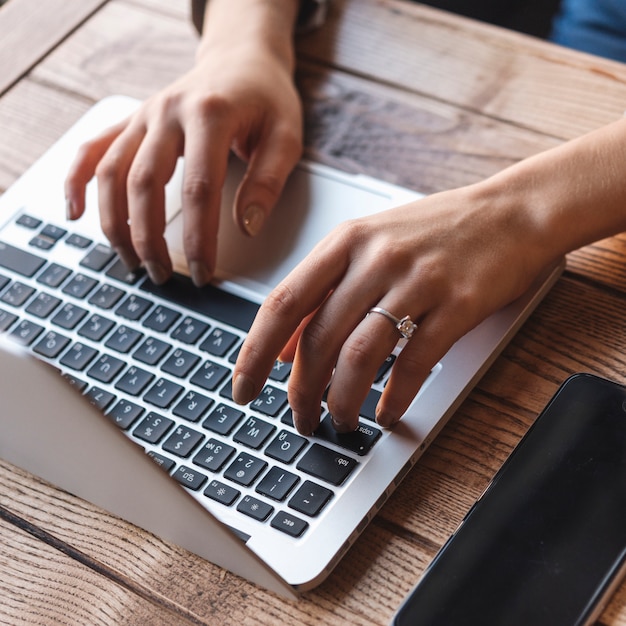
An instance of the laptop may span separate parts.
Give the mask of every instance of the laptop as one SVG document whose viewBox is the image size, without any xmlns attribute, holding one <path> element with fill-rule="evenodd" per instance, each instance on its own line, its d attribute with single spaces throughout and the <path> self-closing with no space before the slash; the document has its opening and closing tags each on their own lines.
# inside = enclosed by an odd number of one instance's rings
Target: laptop
<svg viewBox="0 0 626 626">
<path fill-rule="evenodd" d="M 310 437 L 302 437 L 294 429 L 286 396 L 290 365 L 277 362 L 261 395 L 245 408 L 232 403 L 229 377 L 239 348 L 263 298 L 315 244 L 341 220 L 390 208 L 421 196 L 415 192 L 362 175 L 354 175 L 304 161 L 295 170 L 276 209 L 259 237 L 251 241 L 233 227 L 230 207 L 244 167 L 233 159 L 224 191 L 217 278 L 213 284 L 198 290 L 187 277 L 182 246 L 180 200 L 181 167 L 177 169 L 167 188 L 167 238 L 178 275 L 158 288 L 142 272 L 130 273 L 113 254 L 99 228 L 95 182 L 88 187 L 86 215 L 75 223 L 66 222 L 62 181 L 80 143 L 132 112 L 139 103 L 124 96 L 111 96 L 96 104 L 0 198 L 0 395 L 0 454 L 1 458 L 264 587 L 291 598 L 325 579 L 557 278 L 564 264 L 551 268 L 525 295 L 489 318 L 457 342 L 438 363 L 399 424 L 390 430 L 380 428 L 374 421 L 374 408 L 394 360 L 394 354 L 383 364 L 362 410 L 357 432 L 337 435 L 323 405 L 321 427 Z"/>
</svg>

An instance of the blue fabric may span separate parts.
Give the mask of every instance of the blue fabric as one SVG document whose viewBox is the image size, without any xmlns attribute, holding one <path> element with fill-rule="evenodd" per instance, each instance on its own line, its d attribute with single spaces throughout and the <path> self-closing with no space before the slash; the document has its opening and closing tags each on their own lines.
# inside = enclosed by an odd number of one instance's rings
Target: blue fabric
<svg viewBox="0 0 626 626">
<path fill-rule="evenodd" d="M 554 21 L 551 40 L 562 45 L 621 61 L 626 62 L 626 0 L 562 0 L 561 7 Z"/>
</svg>

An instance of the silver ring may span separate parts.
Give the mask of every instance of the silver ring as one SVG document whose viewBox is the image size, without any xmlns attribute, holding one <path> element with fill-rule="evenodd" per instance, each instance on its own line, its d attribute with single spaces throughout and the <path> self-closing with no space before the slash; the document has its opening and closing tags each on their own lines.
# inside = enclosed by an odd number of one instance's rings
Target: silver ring
<svg viewBox="0 0 626 626">
<path fill-rule="evenodd" d="M 378 307 L 374 307 L 369 310 L 369 313 L 378 313 L 384 316 L 392 322 L 396 328 L 405 339 L 409 339 L 412 337 L 418 326 L 411 319 L 409 315 L 407 315 L 401 319 L 397 318 L 384 308 Z"/>
</svg>

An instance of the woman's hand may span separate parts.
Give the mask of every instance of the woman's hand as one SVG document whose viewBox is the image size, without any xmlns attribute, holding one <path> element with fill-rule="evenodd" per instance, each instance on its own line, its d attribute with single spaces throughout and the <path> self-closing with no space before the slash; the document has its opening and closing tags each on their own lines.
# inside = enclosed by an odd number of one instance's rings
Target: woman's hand
<svg viewBox="0 0 626 626">
<path fill-rule="evenodd" d="M 98 196 L 102 229 L 113 247 L 131 269 L 143 263 L 154 283 L 162 283 L 169 277 L 172 267 L 163 235 L 165 228 L 165 185 L 173 173 L 178 157 L 184 156 L 184 166 L 182 207 L 184 218 L 184 247 L 192 279 L 199 286 L 209 281 L 215 268 L 220 201 L 230 149 L 249 164 L 239 188 L 234 205 L 234 219 L 244 233 L 253 236 L 259 232 L 278 198 L 288 175 L 302 153 L 302 118 L 301 103 L 293 82 L 293 55 L 291 35 L 297 2 L 286 2 L 279 8 L 253 0 L 238 0 L 248 6 L 234 26 L 235 15 L 227 1 L 212 0 L 195 68 L 180 79 L 144 103 L 134 115 L 82 146 L 66 180 L 68 215 L 72 220 L 80 217 L 85 207 L 85 186 L 95 173 L 98 181 Z"/>
</svg>

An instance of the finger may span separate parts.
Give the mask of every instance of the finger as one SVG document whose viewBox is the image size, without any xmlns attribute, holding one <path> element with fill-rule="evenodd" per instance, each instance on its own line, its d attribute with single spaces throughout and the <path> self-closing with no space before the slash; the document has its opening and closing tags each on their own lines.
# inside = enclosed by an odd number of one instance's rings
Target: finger
<svg viewBox="0 0 626 626">
<path fill-rule="evenodd" d="M 209 282 L 215 270 L 222 187 L 225 181 L 229 152 L 233 134 L 231 122 L 223 116 L 214 116 L 209 119 L 195 119 L 185 128 L 185 167 L 183 179 L 184 247 L 192 280 L 198 287 Z"/>
<path fill-rule="evenodd" d="M 124 263 L 131 269 L 136 268 L 140 262 L 132 243 L 129 222 L 127 190 L 127 178 L 133 160 L 145 135 L 145 128 L 141 123 L 132 122 L 114 139 L 96 167 L 96 175 L 98 183 L 98 200 L 101 229 Z"/>
<path fill-rule="evenodd" d="M 172 266 L 164 236 L 166 224 L 165 217 L 165 187 L 172 175 L 181 149 L 182 130 L 176 125 L 159 124 L 151 127 L 137 150 L 135 157 L 130 167 L 127 183 L 128 206 L 132 244 L 153 282 L 160 285 L 171 276 Z"/>
<path fill-rule="evenodd" d="M 261 230 L 266 220 L 281 194 L 287 179 L 301 155 L 301 140 L 297 137 L 284 132 L 275 132 L 262 141 L 252 155 L 245 175 L 239 187 L 235 201 L 234 212 L 234 219 L 242 231 L 250 236 L 256 236 Z"/>
<path fill-rule="evenodd" d="M 304 318 L 296 330 L 289 339 L 279 354 L 278 359 L 284 362 L 293 362 L 298 342 L 303 330 L 312 318 L 315 313 L 315 311 Z"/>
<path fill-rule="evenodd" d="M 85 211 L 85 198 L 86 186 L 94 176 L 97 165 L 112 143 L 125 127 L 128 122 L 124 121 L 108 129 L 104 133 L 81 145 L 70 167 L 65 181 L 64 188 L 67 207 L 67 218 L 73 220 L 78 219 Z"/>
</svg>

